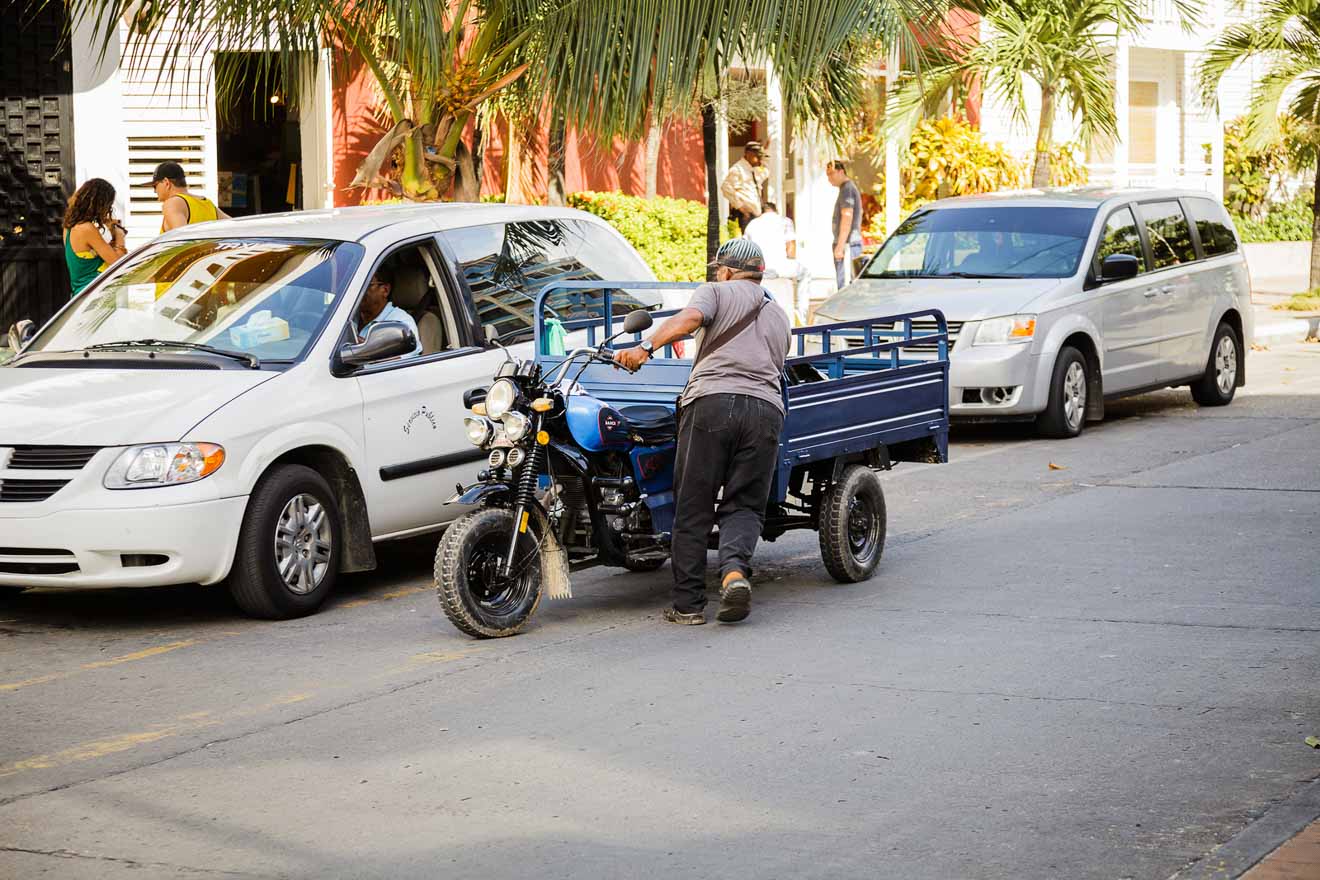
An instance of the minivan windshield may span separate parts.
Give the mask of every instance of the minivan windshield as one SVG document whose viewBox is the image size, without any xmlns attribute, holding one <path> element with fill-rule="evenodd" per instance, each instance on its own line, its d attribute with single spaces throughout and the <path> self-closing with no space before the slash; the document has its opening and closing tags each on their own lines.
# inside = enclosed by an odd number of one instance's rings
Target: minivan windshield
<svg viewBox="0 0 1320 880">
<path fill-rule="evenodd" d="M 861 278 L 1067 278 L 1076 272 L 1097 210 L 1091 207 L 1004 206 L 931 209 L 917 212 L 903 221 L 861 273 Z"/>
<path fill-rule="evenodd" d="M 286 362 L 300 359 L 321 330 L 365 251 L 357 243 L 321 240 L 233 238 L 165 242 L 149 245 L 108 270 L 109 275 L 77 298 L 29 346 L 27 351 L 76 351 L 94 347 L 162 346 L 166 343 L 181 343 L 178 352 L 219 350 L 256 358 L 260 362 Z"/>
</svg>

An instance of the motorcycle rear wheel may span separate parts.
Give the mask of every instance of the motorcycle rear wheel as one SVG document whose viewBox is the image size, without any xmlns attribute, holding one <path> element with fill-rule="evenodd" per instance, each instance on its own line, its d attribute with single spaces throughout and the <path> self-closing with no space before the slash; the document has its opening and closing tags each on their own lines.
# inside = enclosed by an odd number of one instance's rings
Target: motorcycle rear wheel
<svg viewBox="0 0 1320 880">
<path fill-rule="evenodd" d="M 434 572 L 438 599 L 445 614 L 460 631 L 476 638 L 497 638 L 511 636 L 521 631 L 538 606 L 541 598 L 541 577 L 539 547 L 531 530 L 520 536 L 513 573 L 501 577 L 498 572 L 507 551 L 514 527 L 512 511 L 499 508 L 486 508 L 465 515 L 451 524 L 442 537 L 437 550 Z"/>
</svg>

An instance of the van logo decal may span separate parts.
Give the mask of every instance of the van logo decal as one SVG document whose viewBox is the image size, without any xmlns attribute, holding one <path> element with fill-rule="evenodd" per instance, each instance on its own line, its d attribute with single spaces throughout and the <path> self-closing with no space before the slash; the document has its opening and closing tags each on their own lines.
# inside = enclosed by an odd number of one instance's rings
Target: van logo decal
<svg viewBox="0 0 1320 880">
<path fill-rule="evenodd" d="M 403 432 L 407 435 L 411 434 L 414 425 L 421 419 L 425 419 L 433 430 L 437 430 L 437 421 L 435 415 L 424 405 L 412 412 L 403 427 Z"/>
</svg>

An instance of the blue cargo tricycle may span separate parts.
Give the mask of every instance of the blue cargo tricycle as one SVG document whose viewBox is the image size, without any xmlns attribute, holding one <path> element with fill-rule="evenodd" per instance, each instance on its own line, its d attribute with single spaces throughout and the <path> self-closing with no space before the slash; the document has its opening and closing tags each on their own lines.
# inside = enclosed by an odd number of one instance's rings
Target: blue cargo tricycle
<svg viewBox="0 0 1320 880">
<path fill-rule="evenodd" d="M 570 571 L 595 564 L 651 572 L 667 560 L 674 517 L 675 404 L 693 363 L 668 345 L 632 375 L 614 367 L 613 348 L 636 344 L 655 318 L 673 313 L 626 308 L 637 292 L 690 288 L 696 285 L 613 282 L 555 282 L 542 290 L 533 305 L 534 357 L 524 361 L 509 355 L 489 387 L 469 390 L 463 402 L 473 411 L 464 421 L 469 440 L 488 452 L 487 469 L 449 501 L 471 508 L 449 526 L 438 547 L 435 568 L 439 599 L 447 616 L 461 631 L 480 639 L 519 633 L 535 611 L 543 594 L 555 599 L 571 595 Z M 839 582 L 857 582 L 871 577 L 885 548 L 886 506 L 878 473 L 899 461 L 947 461 L 948 413 L 948 339 L 943 314 L 933 310 L 793 330 L 793 345 L 784 373 L 785 422 L 762 537 L 771 542 L 791 529 L 817 530 L 825 569 Z"/>
</svg>

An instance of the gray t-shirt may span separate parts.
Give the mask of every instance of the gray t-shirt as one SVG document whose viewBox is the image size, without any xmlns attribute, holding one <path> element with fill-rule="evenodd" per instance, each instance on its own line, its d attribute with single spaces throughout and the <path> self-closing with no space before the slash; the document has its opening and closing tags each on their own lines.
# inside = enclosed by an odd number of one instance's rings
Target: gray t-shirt
<svg viewBox="0 0 1320 880">
<path fill-rule="evenodd" d="M 760 313 L 759 318 L 702 360 L 691 376 L 681 399 L 684 405 L 701 397 L 721 393 L 743 394 L 771 402 L 782 410 L 781 379 L 783 365 L 789 349 L 790 326 L 788 316 L 772 299 Z M 687 307 L 701 311 L 703 323 L 696 336 L 699 351 L 707 339 L 713 340 L 767 300 L 766 292 L 758 283 L 746 280 L 704 284 L 695 291 Z"/>
<path fill-rule="evenodd" d="M 838 194 L 833 208 L 832 221 L 832 232 L 837 242 L 842 211 L 845 208 L 852 208 L 852 220 L 848 238 L 849 243 L 861 242 L 862 204 L 860 191 L 853 180 L 849 179 L 844 181 L 838 189 Z"/>
</svg>

